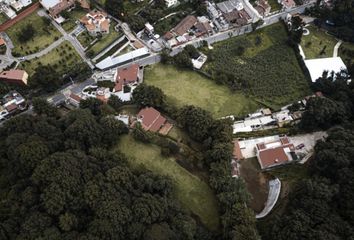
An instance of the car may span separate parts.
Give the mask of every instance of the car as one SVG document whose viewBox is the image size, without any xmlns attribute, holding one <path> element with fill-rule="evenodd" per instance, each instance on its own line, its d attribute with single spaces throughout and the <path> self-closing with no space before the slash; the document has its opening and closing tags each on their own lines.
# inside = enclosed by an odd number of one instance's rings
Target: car
<svg viewBox="0 0 354 240">
<path fill-rule="evenodd" d="M 296 147 L 297 150 L 302 149 L 305 145 L 302 143 L 297 146 Z"/>
</svg>

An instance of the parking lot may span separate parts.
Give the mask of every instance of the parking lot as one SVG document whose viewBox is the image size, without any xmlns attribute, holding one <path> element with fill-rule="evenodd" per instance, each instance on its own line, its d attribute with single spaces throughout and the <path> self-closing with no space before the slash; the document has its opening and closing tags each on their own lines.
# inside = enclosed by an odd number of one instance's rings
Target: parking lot
<svg viewBox="0 0 354 240">
<path fill-rule="evenodd" d="M 313 151 L 314 146 L 315 146 L 317 141 L 322 139 L 327 136 L 326 132 L 320 131 L 321 132 L 316 132 L 308 134 L 293 136 L 289 137 L 290 140 L 294 145 L 296 147 L 302 144 L 305 146 L 300 149 L 297 148 L 297 152 L 307 154 Z"/>
</svg>

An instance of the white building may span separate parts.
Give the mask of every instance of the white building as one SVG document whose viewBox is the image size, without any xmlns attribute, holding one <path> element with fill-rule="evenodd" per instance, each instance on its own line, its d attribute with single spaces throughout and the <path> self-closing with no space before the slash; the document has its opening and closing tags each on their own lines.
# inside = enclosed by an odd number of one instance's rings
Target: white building
<svg viewBox="0 0 354 240">
<path fill-rule="evenodd" d="M 341 71 L 342 70 L 347 70 L 346 66 L 340 57 L 334 57 L 330 58 L 321 58 L 315 59 L 305 60 L 305 64 L 309 71 L 311 78 L 312 82 L 315 82 L 318 78 L 322 77 L 322 75 L 324 71 L 328 71 L 328 73 L 334 72 L 337 73 Z"/>
<path fill-rule="evenodd" d="M 165 0 L 165 3 L 168 8 L 173 6 L 177 4 L 178 2 L 178 0 Z"/>
</svg>

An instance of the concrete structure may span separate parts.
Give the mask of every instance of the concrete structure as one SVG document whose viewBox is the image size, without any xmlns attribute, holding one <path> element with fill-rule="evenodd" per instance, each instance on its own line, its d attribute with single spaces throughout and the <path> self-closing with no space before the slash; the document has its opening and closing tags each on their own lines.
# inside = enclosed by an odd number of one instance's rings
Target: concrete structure
<svg viewBox="0 0 354 240">
<path fill-rule="evenodd" d="M 0 73 L 0 81 L 7 82 L 5 83 L 10 83 L 22 85 L 27 85 L 28 75 L 26 71 L 22 70 L 18 70 L 12 69 L 13 70 L 4 71 Z"/>
<path fill-rule="evenodd" d="M 326 71 L 329 73 L 333 72 L 337 73 L 343 70 L 347 70 L 346 66 L 340 57 L 334 57 L 330 58 L 322 58 L 306 60 L 304 61 L 307 68 L 308 68 L 311 78 L 312 82 L 314 82 L 319 78 L 323 76 L 323 72 Z"/>
<path fill-rule="evenodd" d="M 178 2 L 178 0 L 165 0 L 165 3 L 168 8 L 173 6 L 177 4 Z"/>
<path fill-rule="evenodd" d="M 97 36 L 97 34 L 107 34 L 109 33 L 110 25 L 110 20 L 105 12 L 99 11 L 97 10 L 93 10 L 80 19 L 81 24 L 83 24 L 87 30 L 89 34 L 93 36 Z"/>
<path fill-rule="evenodd" d="M 142 58 L 149 56 L 150 54 L 149 50 L 145 47 L 138 49 L 116 57 L 108 57 L 96 64 L 96 67 L 99 69 L 103 70 L 111 68 L 128 63 L 136 60 Z"/>
</svg>

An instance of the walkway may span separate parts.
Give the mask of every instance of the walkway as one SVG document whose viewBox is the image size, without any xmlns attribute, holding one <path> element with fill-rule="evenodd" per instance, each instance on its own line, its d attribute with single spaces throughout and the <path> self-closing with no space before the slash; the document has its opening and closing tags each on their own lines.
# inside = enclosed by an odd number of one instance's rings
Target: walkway
<svg viewBox="0 0 354 240">
<path fill-rule="evenodd" d="M 268 198 L 264 208 L 260 213 L 256 215 L 256 219 L 259 219 L 264 217 L 268 215 L 275 205 L 279 197 L 281 189 L 281 183 L 279 179 L 277 178 L 273 180 L 270 180 L 269 183 L 269 189 Z"/>
<path fill-rule="evenodd" d="M 334 49 L 333 53 L 333 57 L 337 57 L 338 55 L 338 50 L 340 46 L 342 43 L 342 42 L 340 39 L 335 46 Z"/>
</svg>

